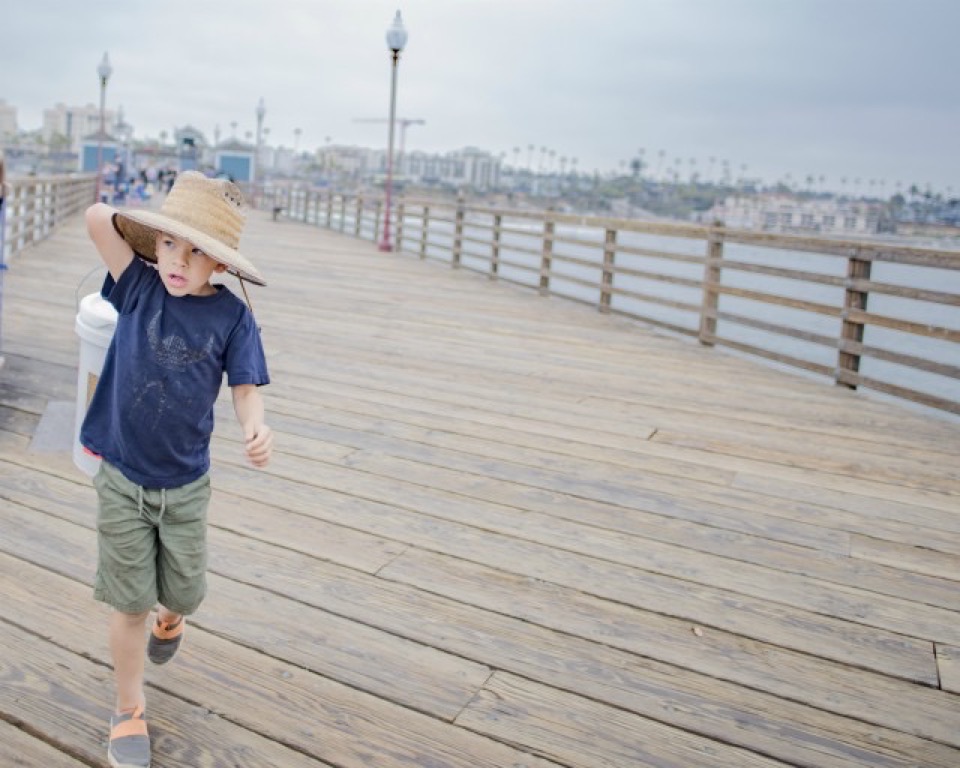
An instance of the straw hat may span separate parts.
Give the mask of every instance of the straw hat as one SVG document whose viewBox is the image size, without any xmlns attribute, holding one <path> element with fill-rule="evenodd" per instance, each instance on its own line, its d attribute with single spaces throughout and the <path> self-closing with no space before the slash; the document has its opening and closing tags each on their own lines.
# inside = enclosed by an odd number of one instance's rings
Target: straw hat
<svg viewBox="0 0 960 768">
<path fill-rule="evenodd" d="M 237 250 L 245 218 L 243 195 L 236 185 L 224 179 L 211 179 L 198 172 L 187 171 L 180 174 L 158 212 L 136 209 L 118 211 L 116 218 L 117 228 L 136 253 L 151 261 L 156 261 L 156 232 L 162 232 L 186 240 L 215 260 L 225 265 L 228 272 L 240 278 L 261 285 L 267 285 L 257 268 Z"/>
</svg>

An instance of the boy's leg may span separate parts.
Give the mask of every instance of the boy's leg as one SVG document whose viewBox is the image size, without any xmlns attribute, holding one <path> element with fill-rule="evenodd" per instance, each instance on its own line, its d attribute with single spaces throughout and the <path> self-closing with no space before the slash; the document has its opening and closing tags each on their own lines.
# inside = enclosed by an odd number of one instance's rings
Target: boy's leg
<svg viewBox="0 0 960 768">
<path fill-rule="evenodd" d="M 151 747 L 149 733 L 144 717 L 145 699 L 143 688 L 144 668 L 145 623 L 150 611 L 134 614 L 115 611 L 112 615 L 110 625 L 110 643 L 117 692 L 116 713 L 110 720 L 110 731 L 107 755 L 109 764 L 114 768 L 149 768 L 151 761 Z"/>
<path fill-rule="evenodd" d="M 182 617 L 182 614 L 175 613 L 171 611 L 164 606 L 160 605 L 158 611 L 158 619 L 162 622 L 168 625 L 172 625 L 177 624 Z"/>
<path fill-rule="evenodd" d="M 117 713 L 131 711 L 144 704 L 143 682 L 144 678 L 144 657 L 146 644 L 145 623 L 149 613 L 130 614 L 114 611 L 111 618 L 110 629 L 110 647 L 114 668 L 117 696 L 116 709 Z"/>
<path fill-rule="evenodd" d="M 151 632 L 146 655 L 153 663 L 164 664 L 171 660 L 182 646 L 186 625 L 185 616 L 194 612 L 203 600 L 206 589 L 206 516 L 211 493 L 209 477 L 206 475 L 184 486 L 166 491 L 161 501 L 164 511 L 157 522 L 160 545 L 157 558 L 157 580 L 160 606 Z"/>
</svg>

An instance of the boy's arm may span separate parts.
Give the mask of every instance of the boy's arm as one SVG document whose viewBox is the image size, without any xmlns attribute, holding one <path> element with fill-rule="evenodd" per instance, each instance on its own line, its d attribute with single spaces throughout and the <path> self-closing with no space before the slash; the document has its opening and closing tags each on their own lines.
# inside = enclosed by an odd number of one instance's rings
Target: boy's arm
<svg viewBox="0 0 960 768">
<path fill-rule="evenodd" d="M 113 215 L 117 212 L 114 208 L 104 203 L 96 203 L 87 209 L 85 217 L 88 233 L 95 245 L 103 261 L 114 280 L 118 280 L 134 257 L 134 252 L 130 246 L 115 229 L 113 222 Z"/>
<path fill-rule="evenodd" d="M 262 397 L 257 386 L 249 384 L 235 386 L 231 388 L 234 408 L 238 421 L 244 433 L 245 451 L 249 461 L 256 467 L 265 467 L 271 458 L 273 440 L 272 431 L 264 422 L 264 409 Z"/>
</svg>

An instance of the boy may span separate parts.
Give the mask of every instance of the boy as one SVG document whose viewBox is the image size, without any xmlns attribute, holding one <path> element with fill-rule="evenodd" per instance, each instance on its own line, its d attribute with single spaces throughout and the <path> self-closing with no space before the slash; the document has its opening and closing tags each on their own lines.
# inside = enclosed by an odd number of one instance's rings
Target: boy
<svg viewBox="0 0 960 768">
<path fill-rule="evenodd" d="M 118 211 L 103 203 L 94 204 L 86 213 L 87 230 L 108 270 L 101 294 L 118 310 L 118 323 L 79 438 L 87 451 L 103 459 L 94 481 L 98 494 L 98 563 L 94 597 L 112 606 L 110 642 L 117 691 L 116 714 L 112 717 L 108 760 L 113 768 L 146 768 L 150 763 L 150 742 L 144 715 L 144 654 L 159 665 L 172 659 L 184 637 L 185 617 L 195 611 L 205 595 L 206 513 L 209 497 L 209 442 L 213 427 L 213 407 L 226 372 L 248 459 L 257 468 L 268 464 L 273 444 L 258 387 L 270 382 L 259 333 L 250 309 L 224 286 L 209 283 L 211 275 L 228 271 L 247 281 L 265 284 L 257 269 L 237 251 L 244 219 L 242 194 L 234 184 L 189 172 L 181 174 L 158 212 L 142 210 Z M 144 622 L 156 604 L 160 605 L 147 642 Z"/>
</svg>

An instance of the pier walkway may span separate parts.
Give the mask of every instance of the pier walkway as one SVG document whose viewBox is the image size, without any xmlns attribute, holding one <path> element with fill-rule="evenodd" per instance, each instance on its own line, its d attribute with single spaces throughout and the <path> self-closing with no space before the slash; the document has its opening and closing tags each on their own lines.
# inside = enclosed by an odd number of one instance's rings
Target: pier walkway
<svg viewBox="0 0 960 768">
<path fill-rule="evenodd" d="M 274 378 L 264 395 L 277 440 L 274 462 L 262 472 L 245 466 L 228 398 L 222 398 L 214 447 L 209 596 L 192 622 L 185 650 L 169 667 L 148 669 L 148 705 L 156 767 L 547 768 L 850 766 L 957 768 L 960 752 L 960 425 L 656 333 L 635 323 L 407 255 L 383 254 L 368 242 L 254 213 L 243 243 L 271 284 L 251 292 Z M 78 216 L 15 258 L 5 278 L 0 415 L 0 766 L 103 766 L 111 692 L 105 609 L 93 602 L 96 496 L 68 453 L 79 347 L 73 328 L 78 283 L 98 263 Z"/>
</svg>

